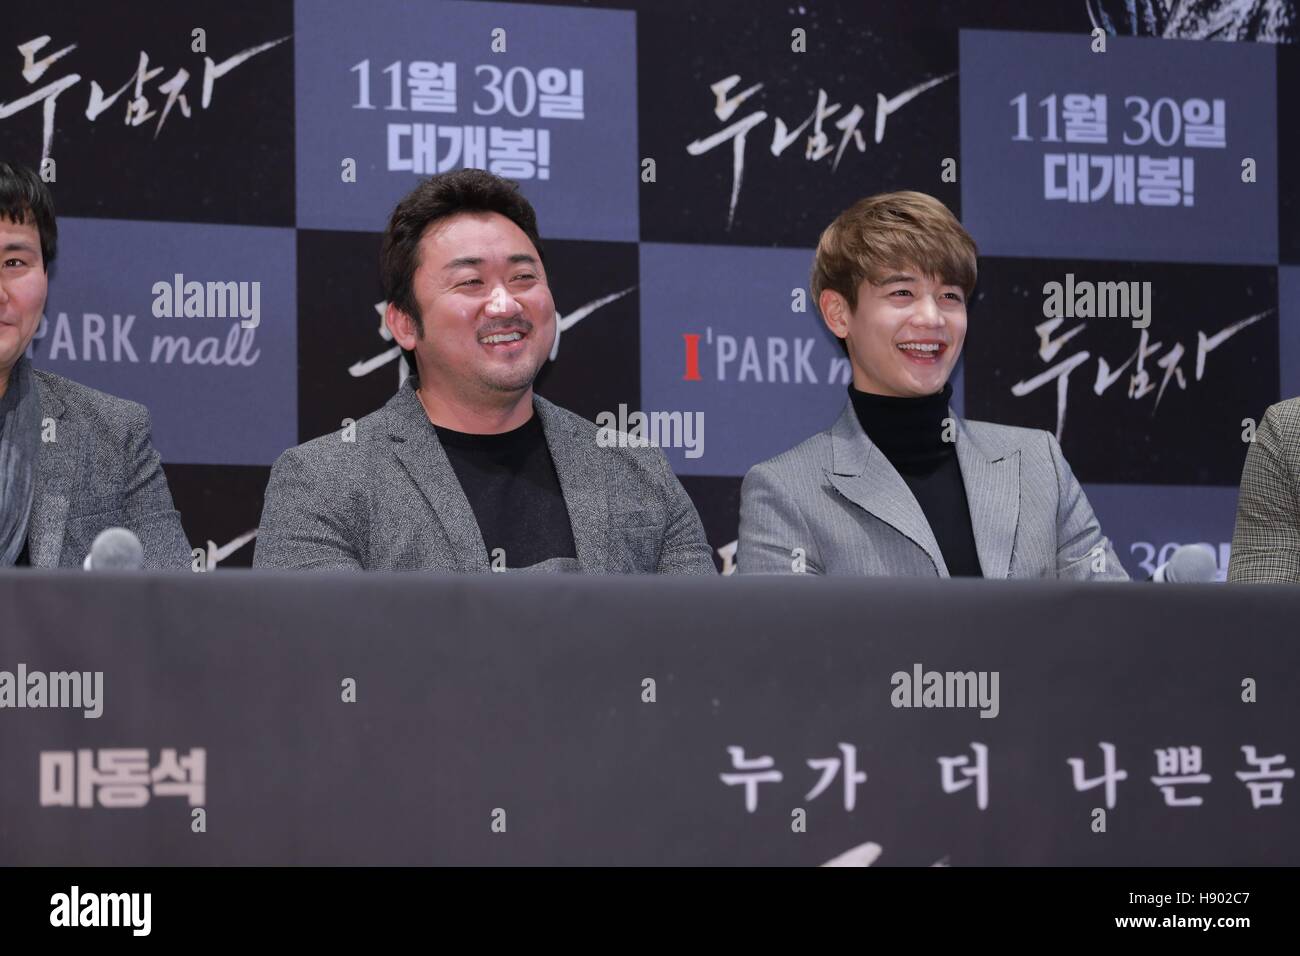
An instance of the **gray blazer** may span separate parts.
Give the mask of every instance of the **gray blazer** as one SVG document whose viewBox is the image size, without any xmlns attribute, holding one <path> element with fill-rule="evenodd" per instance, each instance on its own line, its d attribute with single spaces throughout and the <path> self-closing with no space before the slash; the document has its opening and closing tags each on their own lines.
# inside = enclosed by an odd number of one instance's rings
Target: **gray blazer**
<svg viewBox="0 0 1300 956">
<path fill-rule="evenodd" d="M 1227 580 L 1231 582 L 1257 582 L 1300 583 L 1300 398 L 1293 398 L 1268 407 L 1247 453 L 1241 481 Z"/>
<path fill-rule="evenodd" d="M 863 431 L 850 402 L 833 426 L 792 449 L 751 469 L 742 483 L 737 570 L 741 573 L 791 573 L 801 556 L 807 573 L 883 576 L 950 576 L 931 528 L 905 481 Z M 1051 432 L 963 420 L 957 421 L 956 451 L 968 498 L 977 552 L 985 578 L 1128 578 Z"/>
<path fill-rule="evenodd" d="M 142 405 L 103 393 L 46 371 L 34 370 L 43 420 L 53 419 L 53 440 L 41 442 L 28 529 L 29 556 L 33 567 L 80 568 L 98 533 L 116 525 L 133 531 L 142 543 L 146 570 L 191 570 L 191 552 L 158 455 L 152 445 L 150 415 Z"/>
<path fill-rule="evenodd" d="M 420 570 L 449 573 L 490 572 L 489 556 L 470 505 L 416 393 L 414 378 L 409 378 L 383 408 L 355 422 L 355 441 L 344 441 L 345 432 L 330 433 L 285 452 L 275 463 L 268 487 L 253 561 L 256 567 L 313 570 Z M 599 448 L 596 425 L 535 395 L 534 408 L 540 419 L 570 517 L 579 570 L 588 573 L 716 574 L 710 548 L 693 504 L 658 448 Z M 566 563 L 550 561 L 535 570 L 552 570 Z"/>
</svg>

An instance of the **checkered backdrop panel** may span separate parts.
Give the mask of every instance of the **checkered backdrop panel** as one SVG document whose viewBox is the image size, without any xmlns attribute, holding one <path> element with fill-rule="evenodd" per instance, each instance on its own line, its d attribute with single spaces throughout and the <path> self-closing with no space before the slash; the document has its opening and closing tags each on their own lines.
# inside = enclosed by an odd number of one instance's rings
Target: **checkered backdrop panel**
<svg viewBox="0 0 1300 956">
<path fill-rule="evenodd" d="M 704 412 L 702 442 L 665 450 L 700 511 L 720 568 L 732 568 L 741 478 L 749 466 L 828 426 L 844 403 L 849 370 L 806 293 L 812 246 L 829 219 L 862 195 L 905 187 L 935 194 L 964 219 L 984 254 L 954 401 L 966 416 L 1055 430 L 1131 574 L 1147 574 L 1179 543 L 1210 542 L 1226 567 L 1246 426 L 1279 398 L 1300 393 L 1300 201 L 1288 160 L 1300 160 L 1300 133 L 1284 117 L 1298 87 L 1293 15 L 1253 21 L 1227 3 L 1138 23 L 1118 4 L 921 1 L 912 5 L 754 2 L 588 4 L 307 0 L 79 4 L 69 0 L 11 11 L 0 51 L 0 156 L 50 171 L 63 237 L 32 359 L 40 366 L 147 405 L 187 534 L 224 568 L 248 565 L 269 467 L 280 451 L 377 409 L 400 383 L 403 364 L 383 329 L 376 257 L 390 208 L 425 175 L 475 165 L 517 179 L 538 210 L 562 330 L 538 391 L 587 417 L 626 410 Z M 1104 284 L 1134 293 L 1129 302 L 1079 299 Z M 1104 52 L 1091 34 L 1098 16 L 1107 30 Z M 1044 289 L 1062 287 L 1055 313 Z"/>
</svg>

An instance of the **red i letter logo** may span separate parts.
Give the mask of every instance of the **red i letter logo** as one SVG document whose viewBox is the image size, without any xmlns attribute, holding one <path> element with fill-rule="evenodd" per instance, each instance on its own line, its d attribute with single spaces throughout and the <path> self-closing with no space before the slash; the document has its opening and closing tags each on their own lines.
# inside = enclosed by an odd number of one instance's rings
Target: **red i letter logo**
<svg viewBox="0 0 1300 956">
<path fill-rule="evenodd" d="M 690 381 L 702 381 L 699 369 L 699 352 L 698 347 L 700 335 L 682 333 L 685 341 L 685 372 L 683 380 Z"/>
</svg>

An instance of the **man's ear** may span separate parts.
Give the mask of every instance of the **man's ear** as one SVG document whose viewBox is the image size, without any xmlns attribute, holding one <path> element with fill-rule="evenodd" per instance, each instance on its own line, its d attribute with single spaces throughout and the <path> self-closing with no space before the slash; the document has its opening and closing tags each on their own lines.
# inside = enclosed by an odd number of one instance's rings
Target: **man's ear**
<svg viewBox="0 0 1300 956">
<path fill-rule="evenodd" d="M 386 307 L 384 318 L 385 324 L 392 335 L 395 342 L 405 350 L 410 351 L 414 349 L 416 341 L 420 338 L 420 330 L 412 317 L 390 302 Z"/>
<path fill-rule="evenodd" d="M 851 312 L 847 302 L 841 294 L 831 289 L 824 289 L 819 296 L 818 301 L 819 308 L 824 322 L 833 335 L 841 339 L 846 339 L 848 332 L 848 323 Z"/>
</svg>

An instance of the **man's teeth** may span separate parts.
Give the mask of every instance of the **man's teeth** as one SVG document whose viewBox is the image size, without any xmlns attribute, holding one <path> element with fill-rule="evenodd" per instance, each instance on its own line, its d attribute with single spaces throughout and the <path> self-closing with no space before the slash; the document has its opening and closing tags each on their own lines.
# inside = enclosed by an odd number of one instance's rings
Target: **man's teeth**
<svg viewBox="0 0 1300 956">
<path fill-rule="evenodd" d="M 524 336 L 518 332 L 513 332 L 509 333 L 491 335 L 479 340 L 485 344 L 493 344 L 517 341 Z"/>
<path fill-rule="evenodd" d="M 939 351 L 941 346 L 939 344 L 923 343 L 900 343 L 897 348 L 906 350 L 929 353 L 935 353 Z"/>
</svg>

